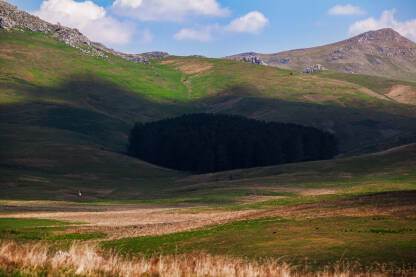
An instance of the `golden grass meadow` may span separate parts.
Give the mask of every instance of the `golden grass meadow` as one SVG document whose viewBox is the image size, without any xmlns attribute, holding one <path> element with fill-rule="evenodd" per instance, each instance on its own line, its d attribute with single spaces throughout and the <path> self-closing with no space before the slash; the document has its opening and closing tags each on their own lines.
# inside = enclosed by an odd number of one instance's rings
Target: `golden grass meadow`
<svg viewBox="0 0 416 277">
<path fill-rule="evenodd" d="M 215 276 L 235 276 L 239 277 L 262 276 L 266 277 L 309 276 L 333 277 L 371 276 L 378 277 L 395 275 L 400 276 L 412 276 L 412 269 L 407 269 L 391 271 L 387 265 L 377 264 L 365 269 L 358 263 L 340 261 L 317 272 L 312 273 L 277 260 L 267 259 L 258 262 L 242 258 L 235 258 L 224 256 L 215 256 L 204 253 L 166 256 L 160 255 L 147 258 L 139 258 L 125 257 L 112 253 L 103 253 L 93 244 L 72 244 L 67 251 L 58 250 L 52 253 L 47 246 L 40 244 L 19 244 L 12 241 L 0 243 L 0 268 L 7 273 L 13 273 L 17 266 L 21 275 L 30 274 L 41 276 L 59 276 L 63 274 L 77 276 L 164 276 L 168 277 Z"/>
</svg>

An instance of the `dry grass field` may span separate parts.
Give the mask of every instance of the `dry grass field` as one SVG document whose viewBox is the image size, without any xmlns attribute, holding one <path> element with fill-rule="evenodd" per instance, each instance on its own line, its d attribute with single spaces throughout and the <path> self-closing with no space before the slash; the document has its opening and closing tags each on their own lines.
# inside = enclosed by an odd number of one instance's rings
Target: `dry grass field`
<svg viewBox="0 0 416 277">
<path fill-rule="evenodd" d="M 225 276 L 248 277 L 253 276 L 276 277 L 299 276 L 341 277 L 364 276 L 380 277 L 391 276 L 413 276 L 413 271 L 409 269 L 403 269 L 399 271 L 393 271 L 383 264 L 368 270 L 363 270 L 360 264 L 340 261 L 331 267 L 327 267 L 319 272 L 308 272 L 295 266 L 291 266 L 278 260 L 266 259 L 262 261 L 254 261 L 242 258 L 235 258 L 223 256 L 214 256 L 202 253 L 183 255 L 157 256 L 149 258 L 128 258 L 112 253 L 104 253 L 92 244 L 73 245 L 66 251 L 58 251 L 51 254 L 47 246 L 40 244 L 27 244 L 23 245 L 12 242 L 8 242 L 0 244 L 0 269 L 7 273 L 12 273 L 16 265 L 20 265 L 20 274 L 24 275 L 53 276 L 61 276 L 64 271 L 65 275 L 76 276 L 167 276 L 171 277 L 212 276 Z"/>
<path fill-rule="evenodd" d="M 88 224 L 72 226 L 65 231 L 70 232 L 101 232 L 107 234 L 106 239 L 117 239 L 126 237 L 130 237 L 150 235 L 158 235 L 184 231 L 198 228 L 209 225 L 220 224 L 235 220 L 247 218 L 250 214 L 254 214 L 254 211 L 208 211 L 197 213 L 185 212 L 176 208 L 154 207 L 148 207 L 129 205 L 125 207 L 119 205 L 114 206 L 102 207 L 94 211 L 87 211 L 92 207 L 78 207 L 80 211 L 39 212 L 21 212 L 15 213 L 11 212 L 1 217 L 7 218 L 34 218 L 60 220 L 71 222 L 83 222 Z"/>
<path fill-rule="evenodd" d="M 58 222 L 67 222 L 64 228 L 53 227 L 53 233 L 64 235 L 102 233 L 106 236 L 94 238 L 83 242 L 79 239 L 57 240 L 10 239 L 2 233 L 0 237 L 0 275 L 31 276 L 35 275 L 46 276 L 255 276 L 414 276 L 416 268 L 416 255 L 409 253 L 416 247 L 416 191 L 398 191 L 352 196 L 271 208 L 234 210 L 227 208 L 200 206 L 185 208 L 137 204 L 93 205 L 65 202 L 38 201 L 25 203 L 20 201 L 3 201 L 2 205 L 14 205 L 15 209 L 1 215 L 3 220 L 51 220 Z M 392 251 L 391 246 L 386 240 L 396 240 L 396 244 L 407 243 L 400 258 L 390 256 L 390 260 L 382 254 L 368 260 L 355 259 L 347 245 L 341 252 L 324 252 L 325 258 L 318 264 L 286 259 L 287 255 L 297 251 L 306 258 L 311 254 L 309 247 L 315 247 L 316 243 L 323 249 L 330 249 L 343 241 L 348 242 L 348 237 L 339 236 L 340 229 L 330 229 L 338 225 L 343 228 L 351 228 L 351 236 L 355 236 L 354 232 L 370 232 L 358 236 L 368 244 L 381 243 L 379 250 Z M 42 207 L 53 206 L 60 211 L 42 211 Z M 278 237 L 267 237 L 270 230 L 276 230 Z M 245 238 L 239 242 L 242 251 L 234 244 L 237 238 Z M 38 232 L 48 227 L 43 223 L 39 223 Z M 268 244 L 278 243 L 272 249 L 265 245 L 265 238 Z M 363 243 L 358 250 L 369 251 Z M 162 248 L 174 250 L 164 252 Z M 318 250 L 316 258 L 322 254 Z M 224 251 L 228 247 L 232 252 Z M 75 224 L 70 222 L 83 222 Z"/>
</svg>

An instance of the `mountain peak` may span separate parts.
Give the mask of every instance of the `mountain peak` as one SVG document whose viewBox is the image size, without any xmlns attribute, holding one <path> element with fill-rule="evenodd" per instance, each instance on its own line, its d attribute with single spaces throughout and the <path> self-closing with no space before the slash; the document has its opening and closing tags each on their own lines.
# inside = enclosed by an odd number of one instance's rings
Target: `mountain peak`
<svg viewBox="0 0 416 277">
<path fill-rule="evenodd" d="M 378 35 L 386 35 L 397 36 L 401 36 L 398 32 L 391 28 L 387 27 L 388 28 L 383 28 L 375 30 L 371 30 L 363 33 L 363 34 L 370 33 Z"/>
<path fill-rule="evenodd" d="M 381 29 L 368 31 L 364 33 L 358 35 L 350 39 L 351 40 L 356 40 L 360 42 L 365 41 L 372 41 L 393 42 L 407 42 L 411 41 L 404 37 L 392 28 L 383 28 Z"/>
</svg>

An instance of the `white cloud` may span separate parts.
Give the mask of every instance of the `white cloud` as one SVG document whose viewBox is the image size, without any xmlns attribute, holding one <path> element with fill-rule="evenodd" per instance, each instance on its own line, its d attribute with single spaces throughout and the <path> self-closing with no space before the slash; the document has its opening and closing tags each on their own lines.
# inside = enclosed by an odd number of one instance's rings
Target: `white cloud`
<svg viewBox="0 0 416 277">
<path fill-rule="evenodd" d="M 125 8 L 137 8 L 142 4 L 142 0 L 114 0 L 116 1 L 112 4 L 115 6 L 117 6 Z"/>
<path fill-rule="evenodd" d="M 351 25 L 349 29 L 349 33 L 353 35 L 357 34 L 371 30 L 375 30 L 383 28 L 392 28 L 398 32 L 402 35 L 416 40 L 416 18 L 406 21 L 402 22 L 398 21 L 394 18 L 395 9 L 390 10 L 384 10 L 379 20 L 372 17 L 359 21 L 358 21 Z"/>
<path fill-rule="evenodd" d="M 174 35 L 175 40 L 195 40 L 203 42 L 211 41 L 213 38 L 213 33 L 214 31 L 219 29 L 218 25 L 207 25 L 209 26 L 204 26 L 200 28 L 194 29 L 188 28 L 184 28 Z"/>
<path fill-rule="evenodd" d="M 230 11 L 226 8 L 222 8 L 216 0 L 114 0 L 112 7 L 115 13 L 124 16 L 128 16 L 139 19 L 143 21 L 181 21 L 187 16 L 227 16 Z"/>
<path fill-rule="evenodd" d="M 34 12 L 34 14 L 47 21 L 55 24 L 59 22 L 61 24 L 73 28 L 77 28 L 89 38 L 94 41 L 105 43 L 120 44 L 125 44 L 129 42 L 133 34 L 133 28 L 127 24 L 122 23 L 111 17 L 106 15 L 106 10 L 90 1 L 78 2 L 71 0 L 45 0 L 42 3 L 39 11 Z"/>
<path fill-rule="evenodd" d="M 234 32 L 247 33 L 251 33 L 255 34 L 261 31 L 268 23 L 269 22 L 267 18 L 261 13 L 257 11 L 253 11 L 243 16 L 233 20 L 230 24 L 225 27 L 226 32 L 227 31 Z"/>
<path fill-rule="evenodd" d="M 361 15 L 366 14 L 366 11 L 357 6 L 354 6 L 350 4 L 347 4 L 343 6 L 341 5 L 337 5 L 331 8 L 328 12 L 328 14 L 333 15 Z"/>
<path fill-rule="evenodd" d="M 175 40 L 197 40 L 203 42 L 213 40 L 215 36 L 227 33 L 243 33 L 258 34 L 269 22 L 267 18 L 261 13 L 257 11 L 253 11 L 243 16 L 233 20 L 229 24 L 225 26 L 221 26 L 217 24 L 213 25 L 208 25 L 197 28 L 184 28 L 174 35 Z"/>
</svg>

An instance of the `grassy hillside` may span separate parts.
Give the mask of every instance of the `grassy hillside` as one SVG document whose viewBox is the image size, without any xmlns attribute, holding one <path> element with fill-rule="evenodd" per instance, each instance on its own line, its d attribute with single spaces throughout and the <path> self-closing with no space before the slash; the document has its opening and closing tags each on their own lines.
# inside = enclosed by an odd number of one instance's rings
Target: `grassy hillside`
<svg viewBox="0 0 416 277">
<path fill-rule="evenodd" d="M 275 166 L 246 169 L 190 176 L 176 180 L 173 186 L 165 190 L 166 198 L 171 198 L 170 202 L 174 203 L 176 199 L 180 199 L 184 202 L 193 203 L 234 204 L 224 208 L 233 210 L 248 209 L 261 209 L 312 202 L 343 197 L 350 195 L 357 195 L 369 193 L 402 190 L 416 190 L 416 144 L 411 144 L 382 152 L 353 157 L 332 160 L 290 164 Z M 235 206 L 243 200 L 256 198 L 265 201 L 252 204 L 242 204 Z M 267 197 L 275 199 L 268 200 Z"/>
<path fill-rule="evenodd" d="M 114 198 L 145 198 L 149 195 L 159 198 L 163 188 L 179 187 L 186 174 L 155 167 L 124 155 L 129 130 L 136 121 L 145 122 L 195 112 L 233 113 L 264 120 L 290 122 L 313 126 L 333 132 L 339 137 L 343 153 L 385 141 L 392 137 L 416 131 L 416 111 L 413 105 L 402 104 L 387 95 L 390 88 L 398 85 L 415 87 L 412 83 L 358 75 L 346 75 L 331 73 L 308 75 L 281 69 L 226 60 L 190 57 L 170 57 L 159 60 L 153 60 L 151 65 L 132 63 L 111 55 L 108 59 L 86 56 L 77 50 L 40 33 L 14 31 L 10 32 L 0 31 L 0 175 L 2 186 L 8 187 L 3 198 L 20 198 L 75 199 L 74 193 L 80 188 L 87 191 L 91 199 Z M 127 188 L 133 188 L 134 193 L 128 192 Z"/>
<path fill-rule="evenodd" d="M 2 92 L 1 99 L 2 103 L 9 103 L 37 101 L 72 104 L 91 104 L 80 101 L 79 95 L 69 94 L 68 90 L 91 89 L 82 87 L 83 82 L 101 83 L 106 86 L 110 85 L 121 88 L 129 92 L 135 92 L 149 100 L 158 101 L 172 99 L 177 101 L 189 99 L 199 99 L 217 95 L 225 92 L 277 98 L 287 101 L 297 101 L 324 104 L 337 104 L 353 107 L 374 107 L 384 102 L 377 100 L 390 100 L 383 95 L 392 86 L 401 84 L 415 86 L 413 83 L 366 76 L 367 82 L 357 82 L 352 78 L 359 78 L 364 75 L 354 75 L 329 72 L 322 78 L 297 72 L 227 60 L 192 57 L 170 57 L 160 60 L 153 60 L 152 65 L 133 63 L 110 55 L 109 59 L 87 56 L 77 50 L 51 38 L 44 34 L 32 32 L 11 32 L 1 31 L 2 57 L 2 82 L 8 82 L 7 93 Z M 46 90 L 63 88 L 68 91 L 51 91 L 47 94 Z M 16 87 L 27 92 L 15 93 Z M 81 83 L 81 88 L 74 86 L 73 82 Z M 33 95 L 29 89 L 38 91 L 38 95 Z"/>
<path fill-rule="evenodd" d="M 346 81 L 365 87 L 371 90 L 379 93 L 392 100 L 402 103 L 412 104 L 416 104 L 416 83 L 412 82 L 401 81 L 399 82 L 396 80 L 373 76 L 368 75 L 356 74 L 343 73 L 339 72 L 327 71 L 321 71 L 314 73 L 317 75 L 328 78 Z"/>
</svg>

